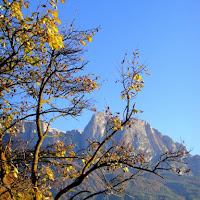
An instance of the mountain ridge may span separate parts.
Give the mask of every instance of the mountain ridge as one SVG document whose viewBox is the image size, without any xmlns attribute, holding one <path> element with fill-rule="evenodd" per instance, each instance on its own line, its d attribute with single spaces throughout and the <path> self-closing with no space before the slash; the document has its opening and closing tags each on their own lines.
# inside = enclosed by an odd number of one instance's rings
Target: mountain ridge
<svg viewBox="0 0 200 200">
<path fill-rule="evenodd" d="M 138 177 L 130 182 L 127 188 L 129 194 L 139 200 L 148 199 L 189 200 L 193 200 L 200 199 L 200 155 L 192 156 L 190 153 L 187 157 L 188 165 L 191 170 L 190 174 L 185 176 L 178 176 L 171 173 L 165 174 L 165 180 L 160 179 L 159 177 L 148 174 L 142 177 Z M 126 144 L 133 144 L 136 153 L 145 153 L 147 161 L 151 161 L 156 158 L 162 153 L 168 151 L 176 151 L 179 147 L 181 143 L 174 142 L 168 135 L 164 135 L 144 120 L 137 119 L 131 127 L 118 132 L 114 138 L 118 142 L 123 142 Z M 85 147 L 86 143 L 86 139 L 90 139 L 98 141 L 102 141 L 105 136 L 106 126 L 109 117 L 103 113 L 95 113 L 83 131 L 78 130 L 64 131 L 60 131 L 54 128 L 49 128 L 48 136 L 59 135 L 63 136 L 51 137 L 45 138 L 43 146 L 61 141 L 67 144 L 71 144 L 75 145 L 75 150 L 79 150 Z M 34 121 L 25 120 L 21 124 L 19 135 L 22 140 L 32 142 L 32 146 L 37 142 L 36 125 Z M 86 183 L 92 188 L 98 186 L 99 183 L 95 176 L 90 178 L 92 179 Z M 121 200 L 130 198 L 118 198 L 110 196 L 101 199 L 119 199 Z M 43 133 L 47 126 L 47 122 L 42 122 Z M 81 186 L 78 190 L 82 190 Z M 135 187 L 135 190 L 130 189 Z M 98 198 L 94 199 L 98 200 Z"/>
<path fill-rule="evenodd" d="M 147 161 L 151 161 L 153 158 L 156 159 L 163 153 L 166 152 L 177 151 L 181 144 L 172 140 L 169 136 L 163 134 L 156 129 L 152 127 L 149 123 L 144 120 L 137 119 L 133 119 L 134 123 L 130 128 L 126 128 L 122 131 L 118 131 L 114 137 L 115 141 L 119 143 L 125 142 L 123 143 L 127 145 L 132 143 L 137 153 L 145 153 Z M 106 126 L 107 122 L 110 118 L 104 113 L 100 112 L 94 114 L 91 119 L 86 126 L 83 131 L 77 130 L 64 131 L 60 131 L 55 128 L 49 128 L 48 136 L 59 135 L 56 137 L 48 137 L 44 139 L 43 146 L 57 142 L 62 141 L 67 144 L 71 144 L 75 145 L 75 149 L 78 150 L 85 148 L 87 144 L 85 140 L 90 139 L 97 141 L 102 141 L 105 136 Z M 36 126 L 35 121 L 24 120 L 26 121 L 21 122 L 20 128 L 20 132 L 19 137 L 23 140 L 31 142 L 33 146 L 37 141 Z M 187 158 L 188 162 L 192 162 L 191 167 L 191 171 L 200 176 L 200 155 L 192 156 L 190 153 Z M 44 133 L 47 126 L 47 123 L 43 121 L 42 124 L 42 129 Z M 199 163 L 199 165 L 192 164 L 194 163 Z M 184 147 L 186 152 L 188 150 Z"/>
</svg>

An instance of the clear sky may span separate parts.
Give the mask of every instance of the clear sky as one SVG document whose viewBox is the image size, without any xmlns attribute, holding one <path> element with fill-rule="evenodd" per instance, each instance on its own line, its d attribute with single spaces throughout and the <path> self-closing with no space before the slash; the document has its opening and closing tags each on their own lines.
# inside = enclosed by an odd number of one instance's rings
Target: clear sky
<svg viewBox="0 0 200 200">
<path fill-rule="evenodd" d="M 87 70 L 101 76 L 102 80 L 106 80 L 99 92 L 95 94 L 97 111 L 102 111 L 106 106 L 110 106 L 113 111 L 122 111 L 122 103 L 119 96 L 120 90 L 114 83 L 117 72 L 116 68 L 122 60 L 125 53 L 132 54 L 138 44 L 140 54 L 143 60 L 148 66 L 151 76 L 146 78 L 146 83 L 144 88 L 136 100 L 138 108 L 145 112 L 136 117 L 143 119 L 150 123 L 152 127 L 157 129 L 163 134 L 170 136 L 174 141 L 179 142 L 183 139 L 188 149 L 194 148 L 191 154 L 200 154 L 200 77 L 200 0 L 194 0 L 103 0 L 99 1 L 85 0 L 66 0 L 66 4 L 61 4 L 58 9 L 59 16 L 63 22 L 71 20 L 77 9 L 75 25 L 82 30 L 101 26 L 100 30 L 93 39 L 92 43 L 87 45 L 88 51 L 84 58 L 90 61 Z M 90 119 L 93 113 L 87 112 L 77 121 L 71 121 L 65 122 L 62 120 L 57 121 L 53 126 L 61 130 L 83 129 Z"/>
</svg>

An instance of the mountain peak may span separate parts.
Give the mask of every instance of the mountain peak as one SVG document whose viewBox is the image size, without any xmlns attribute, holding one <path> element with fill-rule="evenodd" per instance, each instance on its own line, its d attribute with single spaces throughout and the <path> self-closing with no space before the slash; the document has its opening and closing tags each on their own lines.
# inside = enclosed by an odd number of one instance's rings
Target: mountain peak
<svg viewBox="0 0 200 200">
<path fill-rule="evenodd" d="M 169 137 L 161 133 L 156 129 L 152 128 L 152 126 L 144 120 L 134 119 L 134 122 L 130 128 L 125 127 L 123 131 L 118 131 L 113 138 L 118 144 L 133 145 L 136 153 L 145 153 L 147 161 L 151 161 L 152 159 L 156 159 L 165 152 L 170 152 L 177 151 L 181 144 L 175 142 Z M 110 118 L 104 113 L 101 112 L 94 114 L 88 124 L 85 128 L 83 132 L 78 130 L 74 130 L 65 132 L 57 129 L 51 128 L 49 130 L 48 135 L 64 135 L 64 137 L 46 137 L 44 141 L 43 146 L 57 142 L 62 141 L 67 144 L 73 144 L 77 150 L 83 149 L 88 145 L 85 139 L 89 139 L 100 142 L 106 137 L 106 128 L 107 122 Z M 36 127 L 35 121 L 24 120 L 21 124 L 20 134 L 18 134 L 22 140 L 27 141 L 32 145 L 36 144 L 37 140 Z M 198 168 L 193 161 L 200 162 L 199 156 L 194 157 L 190 155 L 188 157 L 188 162 L 193 163 L 192 168 L 197 174 L 200 174 L 200 164 Z M 43 122 L 42 127 L 43 131 L 46 131 L 47 123 Z"/>
<path fill-rule="evenodd" d="M 170 137 L 163 135 L 156 129 L 152 128 L 152 126 L 144 120 L 137 119 L 133 119 L 134 121 L 133 125 L 129 128 L 124 128 L 124 130 L 122 131 L 118 131 L 115 136 L 114 139 L 118 142 L 122 142 L 125 144 L 133 144 L 136 151 L 140 153 L 146 153 L 147 156 L 149 160 L 160 155 L 162 153 L 168 151 L 175 151 L 177 150 L 179 145 L 174 143 L 172 139 Z M 106 125 L 109 118 L 105 113 L 100 112 L 94 114 L 91 119 L 87 126 L 85 128 L 82 135 L 84 139 L 91 139 L 97 141 L 102 141 L 104 137 L 105 139 Z"/>
</svg>

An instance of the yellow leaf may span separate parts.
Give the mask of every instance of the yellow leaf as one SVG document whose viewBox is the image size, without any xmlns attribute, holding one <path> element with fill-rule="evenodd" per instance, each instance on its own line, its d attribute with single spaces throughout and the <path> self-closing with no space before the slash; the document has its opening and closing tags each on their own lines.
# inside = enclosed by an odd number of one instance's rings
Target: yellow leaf
<svg viewBox="0 0 200 200">
<path fill-rule="evenodd" d="M 111 190 L 112 187 L 111 186 L 107 186 L 107 189 L 110 190 Z"/>
<path fill-rule="evenodd" d="M 142 79 L 142 77 L 138 74 L 133 78 L 137 80 L 137 81 L 141 81 Z"/>
<path fill-rule="evenodd" d="M 13 174 L 16 179 L 18 177 L 16 173 L 14 172 Z"/>
<path fill-rule="evenodd" d="M 125 94 L 121 95 L 121 98 L 124 99 L 125 98 Z"/>
<path fill-rule="evenodd" d="M 4 161 L 6 161 L 5 153 L 3 151 L 1 154 L 1 159 Z"/>
<path fill-rule="evenodd" d="M 11 105 L 6 101 L 8 100 L 4 100 L 4 101 L 8 107 L 9 106 Z M 3 153 L 4 157 L 6 156 L 4 155 Z M 7 91 L 7 93 L 8 93 L 8 92 Z M 3 159 L 3 158 L 2 157 L 2 159 Z"/>
<path fill-rule="evenodd" d="M 15 166 L 14 169 L 15 173 L 18 173 L 18 170 Z"/>
<path fill-rule="evenodd" d="M 80 61 L 84 59 L 80 57 L 79 59 Z"/>
<path fill-rule="evenodd" d="M 1 46 L 6 47 L 7 44 L 3 42 L 1 45 Z"/>
<path fill-rule="evenodd" d="M 17 196 L 21 198 L 23 197 L 23 194 L 21 193 L 17 193 Z"/>
<path fill-rule="evenodd" d="M 6 174 L 9 174 L 10 173 L 10 169 L 11 167 L 9 165 L 5 164 L 4 171 L 5 169 Z"/>
<path fill-rule="evenodd" d="M 24 4 L 24 6 L 27 10 L 29 7 L 28 3 L 30 3 L 26 1 Z"/>
<path fill-rule="evenodd" d="M 65 1 L 65 0 L 61 0 L 61 1 L 64 5 Z"/>
<path fill-rule="evenodd" d="M 58 30 L 57 26 L 52 26 L 52 29 L 55 31 L 53 32 L 58 32 Z"/>
<path fill-rule="evenodd" d="M 83 164 L 85 164 L 86 161 L 84 160 L 86 159 L 82 159 Z"/>
<path fill-rule="evenodd" d="M 133 110 L 134 114 L 137 114 L 139 111 L 136 109 Z"/>
<path fill-rule="evenodd" d="M 52 15 L 57 18 L 58 16 L 58 11 L 56 10 L 52 12 Z"/>
<path fill-rule="evenodd" d="M 37 86 L 40 86 L 40 83 L 39 82 L 35 82 L 39 85 Z"/>
<path fill-rule="evenodd" d="M 129 171 L 128 167 L 124 167 L 123 170 L 124 172 L 128 172 Z"/>
<path fill-rule="evenodd" d="M 59 18 L 54 18 L 54 19 L 58 24 L 62 24 L 61 23 Z"/>
<path fill-rule="evenodd" d="M 86 43 L 82 40 L 80 40 L 81 44 L 84 44 L 82 45 L 86 46 Z"/>
<path fill-rule="evenodd" d="M 53 11 L 49 9 L 45 12 L 49 13 L 53 13 Z"/>
<path fill-rule="evenodd" d="M 112 129 L 115 131 L 116 130 L 118 130 L 118 127 L 114 126 Z"/>
<path fill-rule="evenodd" d="M 54 175 L 51 169 L 48 168 L 47 167 L 46 172 L 49 177 L 49 179 L 54 181 L 54 176 L 53 178 Z"/>
<path fill-rule="evenodd" d="M 92 37 L 91 36 L 87 38 L 88 43 L 89 42 L 92 42 Z"/>
</svg>

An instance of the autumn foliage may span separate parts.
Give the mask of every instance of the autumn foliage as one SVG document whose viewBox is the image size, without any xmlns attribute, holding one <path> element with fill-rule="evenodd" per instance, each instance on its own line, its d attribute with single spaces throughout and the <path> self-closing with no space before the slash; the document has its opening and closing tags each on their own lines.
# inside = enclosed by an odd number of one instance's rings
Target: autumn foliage
<svg viewBox="0 0 200 200">
<path fill-rule="evenodd" d="M 156 163 L 152 165 L 146 161 L 144 154 L 135 154 L 133 146 L 126 147 L 122 144 L 118 144 L 113 140 L 113 136 L 120 131 L 134 125 L 133 116 L 139 112 L 135 107 L 133 100 L 145 85 L 141 74 L 149 75 L 145 65 L 139 63 L 139 54 L 137 49 L 133 54 L 133 58 L 127 62 L 127 54 L 123 59 L 120 69 L 120 76 L 116 83 L 123 86 L 120 96 L 126 103 L 123 114 L 117 113 L 113 114 L 108 107 L 105 111 L 108 117 L 106 137 L 102 142 L 87 140 L 88 148 L 75 152 L 73 145 L 66 145 L 62 141 L 45 147 L 42 146 L 45 137 L 49 137 L 48 132 L 51 123 L 61 117 L 78 117 L 84 109 L 96 110 L 89 98 L 89 94 L 99 88 L 98 79 L 94 74 L 84 74 L 84 69 L 87 63 L 83 57 L 87 43 L 91 42 L 99 28 L 84 31 L 76 30 L 73 23 L 62 27 L 57 8 L 58 0 L 50 0 L 40 4 L 34 13 L 29 8 L 30 2 L 21 0 L 3 0 L 1 5 L 0 24 L 0 96 L 1 100 L 0 127 L 0 198 L 15 199 L 42 199 L 52 196 L 51 189 L 60 188 L 54 196 L 58 200 L 80 185 L 93 173 L 98 173 L 107 188 L 95 191 L 84 190 L 67 197 L 73 199 L 85 193 L 84 200 L 100 194 L 124 195 L 123 184 L 130 180 L 143 171 L 159 175 L 159 171 L 165 169 L 177 172 L 170 162 L 179 162 L 186 152 L 181 148 L 176 152 L 164 153 Z M 18 141 L 12 139 L 17 137 L 20 131 L 20 123 L 25 119 L 34 119 L 37 127 L 37 142 L 34 147 L 30 148 L 29 141 Z M 44 133 L 42 130 L 41 124 L 43 120 L 48 124 Z M 106 176 L 116 171 L 115 177 L 111 180 Z M 168 167 L 161 167 L 164 162 L 168 162 Z M 9 135 L 9 140 L 4 141 L 5 135 Z M 124 119 L 119 119 L 122 114 Z"/>
</svg>

